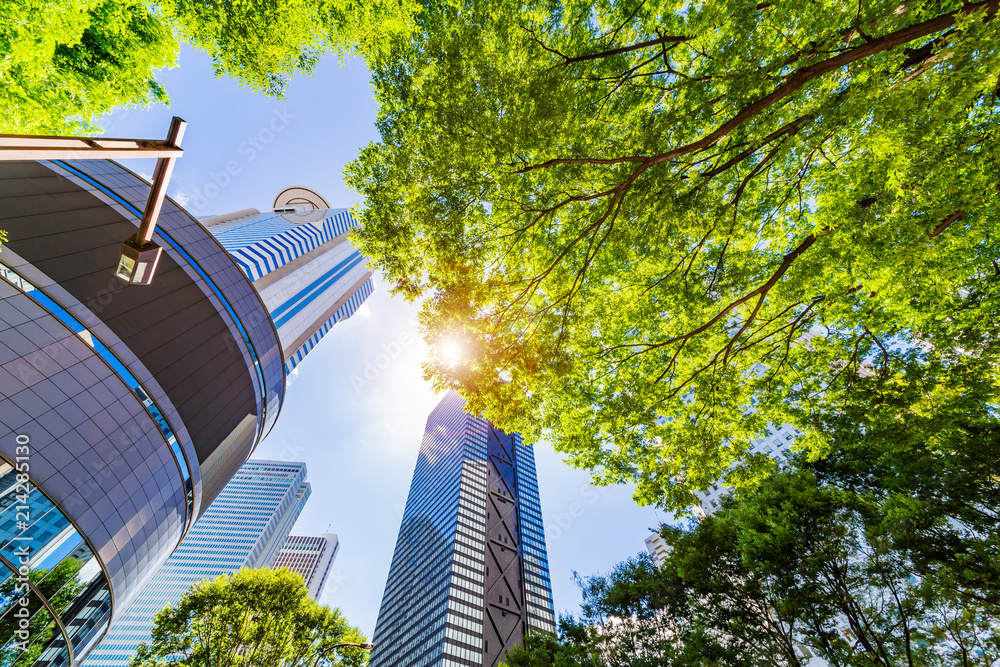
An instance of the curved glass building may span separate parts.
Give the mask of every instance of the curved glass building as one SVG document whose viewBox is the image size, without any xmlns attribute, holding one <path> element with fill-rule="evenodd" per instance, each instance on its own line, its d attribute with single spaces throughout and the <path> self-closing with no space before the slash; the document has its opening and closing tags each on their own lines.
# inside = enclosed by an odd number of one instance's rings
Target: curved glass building
<svg viewBox="0 0 1000 667">
<path fill-rule="evenodd" d="M 179 544 L 192 525 L 242 465 L 277 417 L 283 399 L 286 359 L 270 314 L 244 271 L 202 225 L 170 200 L 165 201 L 154 240 L 163 250 L 154 282 L 149 286 L 127 285 L 113 276 L 123 241 L 136 233 L 150 185 L 114 162 L 96 161 L 0 162 L 0 228 L 9 232 L 0 257 L 0 664 L 78 665 L 116 617 Z"/>
</svg>

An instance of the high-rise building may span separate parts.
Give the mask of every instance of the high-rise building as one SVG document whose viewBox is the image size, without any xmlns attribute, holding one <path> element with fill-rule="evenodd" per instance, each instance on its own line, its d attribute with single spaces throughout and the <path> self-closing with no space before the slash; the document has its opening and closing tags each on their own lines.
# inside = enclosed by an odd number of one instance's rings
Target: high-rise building
<svg viewBox="0 0 1000 667">
<path fill-rule="evenodd" d="M 418 457 L 375 630 L 369 667 L 498 666 L 508 648 L 521 643 L 527 631 L 555 632 L 555 621 L 533 452 L 517 434 L 506 434 L 484 419 L 464 413 L 465 401 L 450 391 L 429 416 Z"/>
<path fill-rule="evenodd" d="M 246 275 L 205 228 L 170 200 L 164 202 L 154 240 L 163 249 L 152 285 L 129 285 L 114 277 L 123 242 L 136 233 L 149 192 L 149 184 L 111 161 L 0 162 L 0 227 L 9 235 L 0 253 L 0 473 L 16 468 L 26 481 L 3 490 L 13 504 L 0 518 L 0 586 L 13 586 L 23 565 L 37 578 L 57 571 L 70 579 L 53 601 L 51 586 L 33 586 L 25 593 L 35 620 L 28 644 L 44 644 L 39 665 L 77 665 L 170 553 L 248 457 L 279 413 L 285 385 L 283 348 L 262 301 Z M 20 640 L 8 622 L 0 646 Z"/>
<path fill-rule="evenodd" d="M 666 543 L 659 531 L 662 527 L 662 525 L 657 529 L 651 529 L 651 533 L 645 540 L 646 548 L 656 567 L 662 566 L 671 551 L 671 547 Z"/>
<path fill-rule="evenodd" d="M 322 594 L 330 574 L 334 560 L 339 550 L 339 541 L 337 535 L 328 533 L 318 536 L 289 536 L 276 558 L 272 567 L 276 569 L 286 568 L 301 575 L 305 582 L 311 598 L 318 601 Z"/>
<path fill-rule="evenodd" d="M 63 589 L 56 605 L 43 587 L 31 587 L 27 594 L 43 632 L 34 632 L 29 643 L 45 645 L 38 665 L 77 666 L 180 542 L 273 425 L 282 405 L 286 375 L 336 322 L 351 315 L 372 289 L 367 269 L 344 235 L 356 223 L 347 211 L 332 210 L 317 194 L 303 188 L 286 189 L 275 201 L 276 213 L 243 212 L 200 222 L 171 200 L 164 201 L 153 240 L 163 249 L 153 282 L 148 285 L 126 284 L 114 276 L 124 240 L 136 234 L 151 189 L 147 182 L 112 161 L 0 161 L 0 228 L 9 234 L 0 254 L 0 477 L 14 467 L 30 481 L 31 498 L 17 499 L 24 487 L 10 491 L 19 506 L 39 504 L 28 520 L 0 514 L 0 584 L 9 586 L 22 562 L 13 549 L 28 545 L 30 569 L 77 569 L 71 589 Z M 9 626 L 0 626 L 0 649 L 18 640 Z"/>
<path fill-rule="evenodd" d="M 250 209 L 204 219 L 200 221 L 219 241 L 241 267 L 260 295 L 278 332 L 286 362 L 286 369 L 289 373 L 336 323 L 351 316 L 372 291 L 371 273 L 365 265 L 365 259 L 346 238 L 356 222 L 348 209 L 332 209 L 324 199 L 312 190 L 297 186 L 282 191 L 273 202 L 273 212 L 263 213 Z"/>
<path fill-rule="evenodd" d="M 141 642 L 149 642 L 155 614 L 168 604 L 176 603 L 195 582 L 233 573 L 243 567 L 254 568 L 269 566 L 275 560 L 310 494 L 310 486 L 306 481 L 305 463 L 250 460 L 244 465 L 191 530 L 179 548 L 164 564 L 111 628 L 105 637 L 90 653 L 83 664 L 87 667 L 126 667 Z"/>
</svg>

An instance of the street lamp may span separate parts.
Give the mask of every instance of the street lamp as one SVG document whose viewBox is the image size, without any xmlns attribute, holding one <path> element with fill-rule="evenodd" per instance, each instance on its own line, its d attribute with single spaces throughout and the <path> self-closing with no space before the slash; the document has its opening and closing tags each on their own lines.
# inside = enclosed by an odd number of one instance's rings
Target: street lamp
<svg viewBox="0 0 1000 667">
<path fill-rule="evenodd" d="M 123 243 L 118 265 L 115 276 L 127 283 L 137 285 L 147 285 L 151 283 L 162 251 L 160 246 L 152 242 L 152 237 L 162 206 L 175 158 L 172 154 L 158 158 L 152 180 L 151 189 L 146 205 L 139 231 Z M 178 117 L 173 117 L 165 144 L 178 149 L 187 123 Z"/>
<path fill-rule="evenodd" d="M 186 125 L 185 120 L 173 116 L 166 140 L 142 140 L 95 137 L 66 137 L 0 134 L 0 160 L 115 159 L 138 157 L 156 157 L 157 161 L 148 198 L 139 231 L 123 243 L 115 275 L 126 283 L 148 285 L 153 278 L 162 249 L 151 240 L 162 205 L 175 159 L 183 154 L 180 145 Z"/>
<path fill-rule="evenodd" d="M 313 667 L 318 667 L 320 659 L 324 657 L 331 650 L 344 647 L 355 647 L 365 649 L 372 649 L 375 645 L 371 643 L 338 643 L 324 649 L 320 652 L 315 661 Z"/>
</svg>

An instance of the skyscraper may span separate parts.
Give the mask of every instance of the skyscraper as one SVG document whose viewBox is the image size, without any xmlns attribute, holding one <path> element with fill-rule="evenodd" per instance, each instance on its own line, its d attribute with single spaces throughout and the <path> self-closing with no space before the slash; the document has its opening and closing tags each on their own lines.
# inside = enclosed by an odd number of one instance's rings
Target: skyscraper
<svg viewBox="0 0 1000 667">
<path fill-rule="evenodd" d="M 286 369 L 289 373 L 336 323 L 351 316 L 372 291 L 371 272 L 367 270 L 364 257 L 347 241 L 347 234 L 357 223 L 348 209 L 333 209 L 317 192 L 295 185 L 280 192 L 272 204 L 273 211 L 264 213 L 250 209 L 204 219 L 200 221 L 222 244 L 252 282 L 262 299 L 278 332 L 286 362 Z"/>
<path fill-rule="evenodd" d="M 333 562 L 339 550 L 339 541 L 337 535 L 326 533 L 320 536 L 289 536 L 276 558 L 272 567 L 276 569 L 286 568 L 301 575 L 305 582 L 311 598 L 318 601 L 323 592 L 332 568 Z"/>
<path fill-rule="evenodd" d="M 306 481 L 305 463 L 250 460 L 244 465 L 191 530 L 181 545 L 157 572 L 133 603 L 113 625 L 99 645 L 92 650 L 83 664 L 87 667 L 126 667 L 140 642 L 149 642 L 155 613 L 168 604 L 175 603 L 197 581 L 235 572 L 243 567 L 256 568 L 270 565 L 277 556 L 310 494 L 310 486 Z"/>
<path fill-rule="evenodd" d="M 154 240 L 163 249 L 152 285 L 126 284 L 114 276 L 124 240 L 136 234 L 150 190 L 148 183 L 111 161 L 0 162 L 0 228 L 9 232 L 0 259 L 0 473 L 14 468 L 28 479 L 5 490 L 17 509 L 0 517 L 0 583 L 12 585 L 22 565 L 49 574 L 57 570 L 75 581 L 52 601 L 50 587 L 31 587 L 25 598 L 37 619 L 29 642 L 43 645 L 41 665 L 77 665 L 166 558 L 247 458 L 279 414 L 285 386 L 283 350 L 263 302 L 241 269 L 203 226 L 170 200 L 164 202 Z M 0 646 L 18 640 L 10 624 L 3 625 Z M 15 554 L 23 545 L 30 554 Z"/>
<path fill-rule="evenodd" d="M 148 285 L 127 284 L 114 276 L 124 241 L 136 234 L 150 191 L 150 184 L 111 160 L 0 161 L 0 228 L 9 232 L 0 260 L 0 477 L 14 467 L 30 480 L 30 520 L 0 517 L 0 585 L 18 576 L 19 560 L 10 558 L 19 543 L 31 547 L 30 569 L 59 569 L 81 579 L 54 606 L 44 588 L 32 587 L 26 595 L 46 631 L 33 633 L 32 644 L 45 644 L 39 664 L 60 667 L 79 664 L 245 462 L 281 411 L 286 375 L 336 322 L 351 315 L 372 289 L 364 261 L 345 239 L 355 220 L 304 188 L 285 189 L 274 202 L 275 213 L 248 211 L 199 222 L 170 199 L 164 201 L 153 241 L 163 249 L 153 282 Z M 18 640 L 9 624 L 0 631 L 0 648 Z M 19 496 L 16 484 L 3 491 Z"/>
<path fill-rule="evenodd" d="M 465 401 L 450 391 L 429 416 L 405 508 L 374 635 L 370 667 L 436 667 L 446 665 L 496 667 L 509 647 L 520 644 L 528 631 L 555 632 L 555 623 L 533 451 L 522 443 L 520 434 L 506 434 L 486 420 L 464 413 Z"/>
</svg>

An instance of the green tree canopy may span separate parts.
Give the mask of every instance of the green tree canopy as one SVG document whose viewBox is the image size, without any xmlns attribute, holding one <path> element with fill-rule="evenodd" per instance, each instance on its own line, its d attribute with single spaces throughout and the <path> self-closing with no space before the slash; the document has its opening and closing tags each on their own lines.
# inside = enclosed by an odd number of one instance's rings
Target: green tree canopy
<svg viewBox="0 0 1000 667">
<path fill-rule="evenodd" d="M 588 628 L 570 617 L 560 617 L 558 637 L 545 633 L 533 632 L 526 636 L 523 646 L 516 646 L 508 650 L 501 665 L 505 667 L 603 667 L 600 652 L 594 645 L 593 638 Z"/>
<path fill-rule="evenodd" d="M 119 106 L 139 106 L 167 100 L 165 93 L 154 77 L 155 70 L 175 64 L 178 46 L 169 27 L 140 0 L 4 0 L 0 8 L 0 133 L 88 135 L 98 129 L 92 121 Z"/>
<path fill-rule="evenodd" d="M 232 76 L 249 87 L 273 96 L 281 96 L 291 77 L 298 72 L 312 73 L 322 54 L 333 51 L 341 55 L 364 53 L 374 62 L 387 53 L 394 39 L 403 39 L 408 34 L 417 5 L 414 0 L 159 0 L 158 5 L 184 39 L 213 58 L 216 74 Z"/>
<path fill-rule="evenodd" d="M 212 56 L 217 76 L 230 75 L 245 85 L 269 95 L 281 96 L 295 72 L 312 72 L 320 57 L 325 53 L 364 54 L 374 63 L 387 56 L 410 33 L 416 0 L 5 0 L 0 6 L 0 133 L 89 135 L 99 130 L 93 121 L 117 107 L 167 102 L 167 95 L 155 78 L 156 70 L 176 64 L 179 47 L 173 33 Z"/>
<path fill-rule="evenodd" d="M 727 498 L 720 509 L 699 524 L 663 530 L 671 550 L 659 569 L 645 556 L 622 563 L 607 574 L 584 581 L 583 620 L 589 627 L 585 642 L 562 640 L 556 650 L 528 644 L 530 660 L 516 664 L 544 667 L 556 664 L 547 655 L 599 655 L 602 664 L 618 667 L 804 665 L 811 653 L 835 667 L 945 667 L 953 665 L 992 667 L 1000 660 L 1000 588 L 996 557 L 1000 535 L 1000 457 L 1000 422 L 992 409 L 996 391 L 964 367 L 927 391 L 916 377 L 913 384 L 869 379 L 858 384 L 856 401 L 839 415 L 823 415 L 823 427 L 836 446 L 829 456 L 811 463 L 802 454 L 743 498 Z"/>
<path fill-rule="evenodd" d="M 485 417 L 534 441 L 546 438 L 577 467 L 592 469 L 597 483 L 636 482 L 636 500 L 679 508 L 723 474 L 730 485 L 750 489 L 770 472 L 767 458 L 748 455 L 749 443 L 770 424 L 793 423 L 814 455 L 830 450 L 821 433 L 804 423 L 806 413 L 837 409 L 858 379 L 966 355 L 996 359 L 997 307 L 998 103 L 1000 25 L 997 0 L 863 0 L 853 3 L 788 0 L 619 0 L 468 0 L 424 7 L 411 46 L 373 69 L 381 135 L 347 170 L 347 182 L 365 194 L 359 245 L 403 295 L 427 297 L 421 322 L 431 347 L 458 344 L 465 348 L 465 363 L 431 362 L 425 369 L 437 387 L 456 387 Z"/>
<path fill-rule="evenodd" d="M 339 610 L 319 605 L 309 598 L 302 577 L 285 569 L 278 569 L 240 569 L 237 573 L 197 583 L 175 606 L 168 606 L 157 614 L 150 644 L 141 644 L 130 667 L 163 667 L 167 665 L 207 667 L 312 667 L 317 664 L 324 666 L 362 667 L 367 661 L 367 650 L 348 647 L 322 654 L 325 649 L 339 643 L 366 643 L 359 630 L 349 625 Z"/>
</svg>

